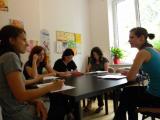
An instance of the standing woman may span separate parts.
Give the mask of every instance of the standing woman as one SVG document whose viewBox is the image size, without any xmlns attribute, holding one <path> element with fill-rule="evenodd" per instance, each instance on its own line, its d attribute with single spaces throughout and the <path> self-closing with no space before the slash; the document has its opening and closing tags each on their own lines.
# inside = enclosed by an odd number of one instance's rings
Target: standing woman
<svg viewBox="0 0 160 120">
<path fill-rule="evenodd" d="M 160 55 L 158 51 L 153 48 L 152 49 L 152 45 L 148 43 L 147 38 L 153 39 L 154 38 L 154 34 L 148 34 L 147 30 L 145 28 L 139 27 L 137 27 L 130 30 L 129 41 L 131 47 L 136 48 L 139 50 L 135 58 L 132 66 L 131 67 L 131 68 L 127 74 L 127 77 L 128 81 L 131 81 L 136 79 L 136 74 L 138 73 L 139 69 L 141 69 L 148 74 L 149 78 L 149 82 L 147 86 L 140 86 L 126 87 L 122 93 L 120 97 L 120 104 L 115 114 L 114 120 L 126 120 L 126 112 L 128 112 L 128 119 L 131 120 L 138 120 L 136 112 L 136 107 L 160 107 L 160 60 Z"/>
<path fill-rule="evenodd" d="M 94 71 L 108 71 L 108 62 L 109 62 L 104 56 L 103 58 L 103 54 L 100 48 L 98 47 L 94 47 L 93 49 L 92 47 L 91 54 L 89 59 L 89 63 L 87 67 L 87 72 Z M 98 113 L 102 110 L 103 110 L 103 104 L 104 106 L 103 99 L 103 95 L 98 95 L 97 97 L 98 103 L 98 107 L 95 112 Z M 92 98 L 88 100 L 88 103 L 84 110 L 86 111 L 90 110 L 92 102 L 92 100 L 96 99 L 94 98 Z"/>
<path fill-rule="evenodd" d="M 29 58 L 27 62 L 25 63 L 24 68 L 24 72 L 23 70 L 24 76 L 27 78 L 25 79 L 29 79 L 36 78 L 38 75 L 49 76 L 51 75 L 56 76 L 56 73 L 51 67 L 48 63 L 47 59 L 46 58 L 46 54 L 45 49 L 41 46 L 37 46 L 33 47 L 29 56 Z M 46 71 L 46 73 L 43 72 L 43 69 L 47 70 Z"/>
<path fill-rule="evenodd" d="M 0 31 L 0 104 L 2 108 L 2 112 L 3 120 L 46 120 L 47 118 L 47 112 L 42 102 L 36 99 L 37 98 L 47 93 L 52 90 L 56 90 L 61 88 L 63 85 L 64 81 L 59 81 L 42 88 L 26 90 L 25 85 L 31 80 L 27 81 L 25 80 L 22 71 L 22 63 L 20 57 L 20 53 L 25 53 L 27 45 L 26 38 L 25 30 L 9 25 L 3 27 Z M 32 80 L 38 80 L 43 78 L 39 77 L 38 77 Z"/>
</svg>

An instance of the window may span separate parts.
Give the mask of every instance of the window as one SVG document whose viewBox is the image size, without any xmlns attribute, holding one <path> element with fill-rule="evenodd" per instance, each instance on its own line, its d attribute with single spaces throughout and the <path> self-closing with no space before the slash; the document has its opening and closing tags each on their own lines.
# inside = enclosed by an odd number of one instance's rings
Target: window
<svg viewBox="0 0 160 120">
<path fill-rule="evenodd" d="M 128 42 L 129 36 L 129 30 L 137 26 L 141 26 L 145 28 L 151 33 L 155 33 L 156 34 L 156 38 L 158 41 L 160 37 L 159 33 L 160 29 L 160 7 L 160 1 L 158 0 L 113 0 L 112 4 L 113 6 L 113 19 L 114 25 L 113 23 L 114 29 L 114 46 L 122 48 L 125 51 L 126 55 L 126 56 L 123 61 L 125 63 L 132 63 L 135 56 L 137 52 L 137 49 L 133 48 L 131 50 L 130 45 Z"/>
<path fill-rule="evenodd" d="M 155 40 L 160 40 L 160 31 L 159 33 L 160 29 L 160 11 L 159 13 L 160 9 L 160 0 L 139 0 L 139 4 L 140 18 L 141 26 L 145 27 L 148 31 L 148 32 L 156 34 L 155 35 Z"/>
</svg>

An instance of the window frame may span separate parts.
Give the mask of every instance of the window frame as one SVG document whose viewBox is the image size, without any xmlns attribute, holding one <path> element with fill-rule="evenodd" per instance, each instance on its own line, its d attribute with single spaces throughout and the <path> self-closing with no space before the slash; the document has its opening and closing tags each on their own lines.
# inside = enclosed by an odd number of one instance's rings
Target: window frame
<svg viewBox="0 0 160 120">
<path fill-rule="evenodd" d="M 114 44 L 113 42 L 114 47 L 119 47 L 119 37 L 117 33 L 118 33 L 118 26 L 117 11 L 117 5 L 122 2 L 127 0 L 113 0 L 112 3 L 113 18 L 113 28 L 114 34 L 113 32 Z M 138 26 L 141 26 L 140 19 L 139 3 L 139 0 L 133 0 L 134 2 L 135 13 L 136 19 L 136 26 L 134 27 Z"/>
</svg>

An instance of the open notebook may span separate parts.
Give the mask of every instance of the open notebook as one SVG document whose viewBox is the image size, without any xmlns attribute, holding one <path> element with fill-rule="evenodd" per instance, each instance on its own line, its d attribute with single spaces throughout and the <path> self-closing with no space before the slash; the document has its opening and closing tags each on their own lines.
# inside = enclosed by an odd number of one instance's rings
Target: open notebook
<svg viewBox="0 0 160 120">
<path fill-rule="evenodd" d="M 51 91 L 51 94 L 53 92 L 57 92 L 71 89 L 76 88 L 73 86 L 65 85 L 60 89 L 55 91 Z M 51 82 L 50 83 L 38 84 L 37 85 L 38 88 L 41 88 L 46 86 L 50 84 L 54 84 Z"/>
<path fill-rule="evenodd" d="M 117 79 L 115 80 L 119 79 L 126 78 L 126 76 L 117 74 L 111 74 L 113 75 L 109 75 L 97 76 L 98 78 L 107 79 Z"/>
</svg>

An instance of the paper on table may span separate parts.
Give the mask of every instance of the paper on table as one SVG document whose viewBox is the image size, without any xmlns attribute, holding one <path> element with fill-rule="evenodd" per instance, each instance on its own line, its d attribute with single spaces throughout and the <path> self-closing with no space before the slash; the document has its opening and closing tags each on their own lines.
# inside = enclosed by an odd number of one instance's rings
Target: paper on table
<svg viewBox="0 0 160 120">
<path fill-rule="evenodd" d="M 64 85 L 60 90 L 52 91 L 51 90 L 51 94 L 52 92 L 56 92 L 63 91 L 75 88 L 74 86 Z"/>
<path fill-rule="evenodd" d="M 108 73 L 108 71 L 94 71 L 86 73 L 87 74 L 93 74 L 104 73 Z"/>
<path fill-rule="evenodd" d="M 126 78 L 126 76 L 122 75 L 118 75 L 114 74 L 116 75 L 110 75 L 98 76 L 97 77 L 102 78 L 106 79 L 104 78 L 109 79 L 119 79 Z"/>
<path fill-rule="evenodd" d="M 46 76 L 48 77 L 43 77 L 43 80 L 54 80 L 60 77 L 50 76 Z"/>
<path fill-rule="evenodd" d="M 75 88 L 74 86 L 64 85 L 61 89 L 53 91 L 51 91 L 51 93 L 56 92 L 63 91 Z M 46 86 L 50 84 L 54 84 L 51 82 L 50 83 L 38 84 L 37 83 L 37 87 L 41 88 Z"/>
</svg>

